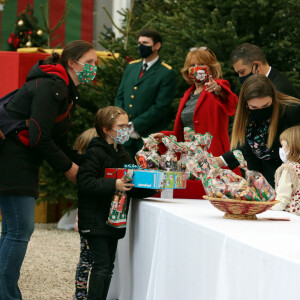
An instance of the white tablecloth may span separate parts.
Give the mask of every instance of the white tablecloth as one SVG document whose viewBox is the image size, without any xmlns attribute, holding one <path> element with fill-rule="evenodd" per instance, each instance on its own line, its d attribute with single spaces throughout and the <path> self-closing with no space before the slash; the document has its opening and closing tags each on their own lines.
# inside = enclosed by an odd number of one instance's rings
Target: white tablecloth
<svg viewBox="0 0 300 300">
<path fill-rule="evenodd" d="M 119 242 L 115 270 L 108 299 L 133 300 L 287 300 L 300 300 L 300 217 L 283 212 L 270 211 L 257 215 L 258 220 L 231 220 L 223 218 L 224 213 L 214 208 L 208 200 L 187 200 L 183 199 L 163 200 L 154 198 L 145 200 L 136 200 L 132 201 L 126 237 Z M 266 220 L 267 217 L 277 218 L 289 217 L 291 221 Z"/>
</svg>

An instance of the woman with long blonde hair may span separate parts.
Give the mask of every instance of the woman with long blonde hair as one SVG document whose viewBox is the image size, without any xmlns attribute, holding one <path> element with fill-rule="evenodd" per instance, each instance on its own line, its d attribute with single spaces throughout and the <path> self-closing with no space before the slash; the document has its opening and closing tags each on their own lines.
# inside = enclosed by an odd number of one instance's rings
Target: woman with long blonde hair
<svg viewBox="0 0 300 300">
<path fill-rule="evenodd" d="M 271 81 L 265 75 L 253 75 L 246 80 L 242 86 L 237 109 L 233 126 L 231 142 L 231 150 L 239 147 L 243 147 L 243 152 L 249 169 L 261 172 L 266 178 L 270 184 L 274 186 L 274 175 L 276 170 L 280 165 L 279 149 L 280 145 L 279 136 L 287 128 L 300 124 L 300 100 L 283 94 L 277 91 Z"/>
</svg>

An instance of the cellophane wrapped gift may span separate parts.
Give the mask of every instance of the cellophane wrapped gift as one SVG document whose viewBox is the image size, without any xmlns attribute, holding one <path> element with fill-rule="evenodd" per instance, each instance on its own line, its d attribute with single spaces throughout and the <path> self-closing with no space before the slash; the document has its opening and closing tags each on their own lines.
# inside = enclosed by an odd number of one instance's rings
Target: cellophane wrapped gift
<svg viewBox="0 0 300 300">
<path fill-rule="evenodd" d="M 111 226 L 117 228 L 125 228 L 127 224 L 127 223 L 128 201 L 126 192 L 117 190 L 116 191 L 112 199 L 111 204 L 110 210 L 107 222 L 106 223 Z M 133 174 L 133 170 L 128 170 L 125 174 L 122 179 L 123 180 L 128 182 L 128 181 L 132 180 Z"/>
<path fill-rule="evenodd" d="M 248 170 L 247 165 L 247 163 L 244 158 L 241 151 L 237 150 L 233 150 L 234 155 L 239 162 L 242 169 L 244 169 L 245 173 L 245 177 L 246 181 L 250 188 L 254 190 L 261 200 L 262 201 L 271 201 L 275 200 L 276 193 L 272 186 L 270 185 L 263 175 L 259 172 L 251 170 Z"/>
<path fill-rule="evenodd" d="M 158 155 L 158 143 L 151 135 L 147 138 L 143 138 L 144 146 L 136 155 L 136 159 L 138 166 L 144 169 L 157 169 L 186 172 L 188 175 L 188 179 L 197 180 L 201 180 L 204 188 L 208 196 L 213 197 L 253 201 L 271 201 L 275 199 L 275 191 L 268 183 L 261 173 L 247 170 L 247 165 L 240 151 L 235 154 L 246 173 L 245 179 L 237 175 L 231 170 L 219 168 L 209 149 L 213 136 L 208 132 L 203 134 L 197 133 L 189 127 L 184 127 L 184 142 L 178 142 L 176 137 L 171 135 L 162 137 L 162 142 L 168 150 L 164 155 Z"/>
</svg>

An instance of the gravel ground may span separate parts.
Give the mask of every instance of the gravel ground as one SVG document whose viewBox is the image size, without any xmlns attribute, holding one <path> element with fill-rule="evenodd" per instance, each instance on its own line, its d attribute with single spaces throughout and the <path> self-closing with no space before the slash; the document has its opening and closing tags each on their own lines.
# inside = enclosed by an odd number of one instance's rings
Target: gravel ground
<svg viewBox="0 0 300 300">
<path fill-rule="evenodd" d="M 75 279 L 74 280 L 77 263 L 79 258 L 80 244 L 79 234 L 73 230 L 67 231 L 57 229 L 57 224 L 35 224 L 35 230 L 30 240 L 24 262 L 22 266 L 19 284 L 24 300 L 69 300 L 73 299 Z"/>
</svg>

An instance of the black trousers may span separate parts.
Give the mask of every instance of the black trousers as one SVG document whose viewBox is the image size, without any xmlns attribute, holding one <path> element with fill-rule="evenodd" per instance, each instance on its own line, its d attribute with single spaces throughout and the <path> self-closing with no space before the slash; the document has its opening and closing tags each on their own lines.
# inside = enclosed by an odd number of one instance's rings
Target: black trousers
<svg viewBox="0 0 300 300">
<path fill-rule="evenodd" d="M 112 276 L 114 265 L 116 250 L 117 249 L 118 239 L 102 236 L 92 236 L 86 235 L 90 249 L 92 253 L 93 259 L 93 263 L 89 281 L 88 294 L 87 300 L 106 300 Z"/>
</svg>

